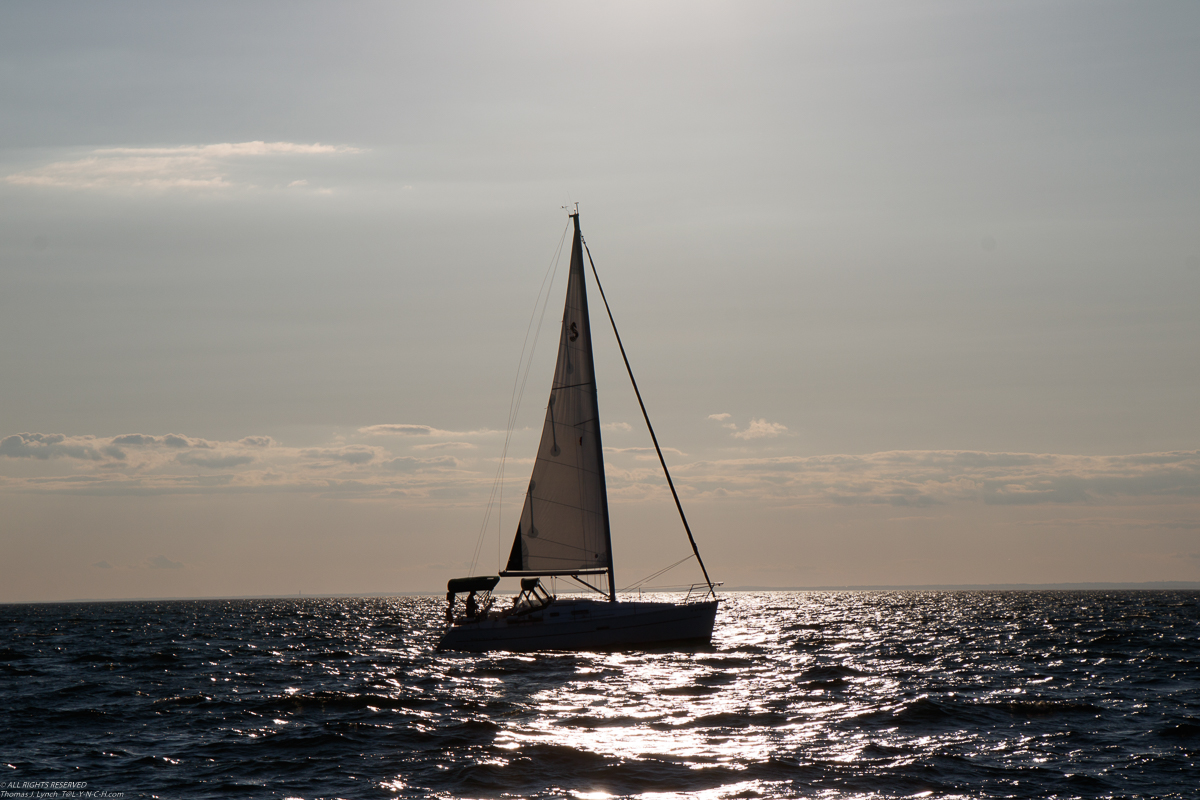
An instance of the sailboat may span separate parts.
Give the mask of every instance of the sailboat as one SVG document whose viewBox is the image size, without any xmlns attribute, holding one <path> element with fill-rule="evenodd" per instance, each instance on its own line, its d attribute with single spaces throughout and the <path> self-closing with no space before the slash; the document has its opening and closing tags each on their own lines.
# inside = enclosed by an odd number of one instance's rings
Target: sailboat
<svg viewBox="0 0 1200 800">
<path fill-rule="evenodd" d="M 710 643 L 718 604 L 716 586 L 708 576 L 655 435 L 615 325 L 614 333 L 695 557 L 706 582 L 694 585 L 682 603 L 617 599 L 598 403 L 584 265 L 585 251 L 611 323 L 613 318 L 582 234 L 577 207 L 570 217 L 573 223 L 573 242 L 557 359 L 542 435 L 508 561 L 500 574 L 451 579 L 448 584 L 447 628 L 438 645 L 439 650 L 484 651 L 590 650 L 701 645 Z M 559 596 L 549 592 L 540 580 L 547 577 L 568 579 L 607 598 Z M 502 577 L 520 577 L 521 590 L 509 608 L 497 610 L 491 593 Z M 455 614 L 456 596 L 467 593 L 466 614 Z"/>
</svg>

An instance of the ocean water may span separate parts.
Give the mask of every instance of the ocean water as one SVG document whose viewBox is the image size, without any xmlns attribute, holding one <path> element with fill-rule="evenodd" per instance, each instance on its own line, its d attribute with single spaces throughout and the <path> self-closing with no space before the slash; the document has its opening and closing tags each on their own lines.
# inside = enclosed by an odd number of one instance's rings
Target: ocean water
<svg viewBox="0 0 1200 800">
<path fill-rule="evenodd" d="M 724 594 L 712 648 L 688 652 L 435 654 L 445 601 L 438 598 L 318 599 L 0 605 L 0 796 L 223 798 L 557 797 L 866 798 L 916 797 L 1197 798 L 1200 790 L 1200 592 L 785 592 Z"/>
</svg>

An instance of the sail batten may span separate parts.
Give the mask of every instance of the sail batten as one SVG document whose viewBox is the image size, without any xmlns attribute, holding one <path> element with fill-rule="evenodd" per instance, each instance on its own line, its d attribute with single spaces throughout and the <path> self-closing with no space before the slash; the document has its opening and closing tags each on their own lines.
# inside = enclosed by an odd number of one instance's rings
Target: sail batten
<svg viewBox="0 0 1200 800">
<path fill-rule="evenodd" d="M 578 216 L 573 214 L 575 228 L 557 359 L 541 440 L 505 573 L 538 575 L 612 572 L 611 545 L 592 345 Z"/>
</svg>

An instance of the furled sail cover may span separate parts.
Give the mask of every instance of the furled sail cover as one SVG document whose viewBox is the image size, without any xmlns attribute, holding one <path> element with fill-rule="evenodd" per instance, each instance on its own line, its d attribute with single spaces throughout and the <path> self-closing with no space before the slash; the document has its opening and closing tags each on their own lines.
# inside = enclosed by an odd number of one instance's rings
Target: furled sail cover
<svg viewBox="0 0 1200 800">
<path fill-rule="evenodd" d="M 576 216 L 567 292 L 557 362 L 542 436 L 511 554 L 505 571 L 540 574 L 605 571 L 610 565 L 609 553 L 610 543 L 595 378 L 579 227 Z"/>
</svg>

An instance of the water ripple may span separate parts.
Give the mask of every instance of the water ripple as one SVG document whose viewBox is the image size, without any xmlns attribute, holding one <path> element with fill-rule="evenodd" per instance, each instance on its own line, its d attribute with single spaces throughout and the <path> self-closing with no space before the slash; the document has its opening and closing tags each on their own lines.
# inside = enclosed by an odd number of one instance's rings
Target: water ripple
<svg viewBox="0 0 1200 800">
<path fill-rule="evenodd" d="M 1200 592 L 814 592 L 726 595 L 712 648 L 686 653 L 436 654 L 442 608 L 437 598 L 217 601 L 0 606 L 0 746 L 7 781 L 87 781 L 89 789 L 135 796 L 242 797 L 709 797 L 1194 797 L 1200 771 Z"/>
</svg>

